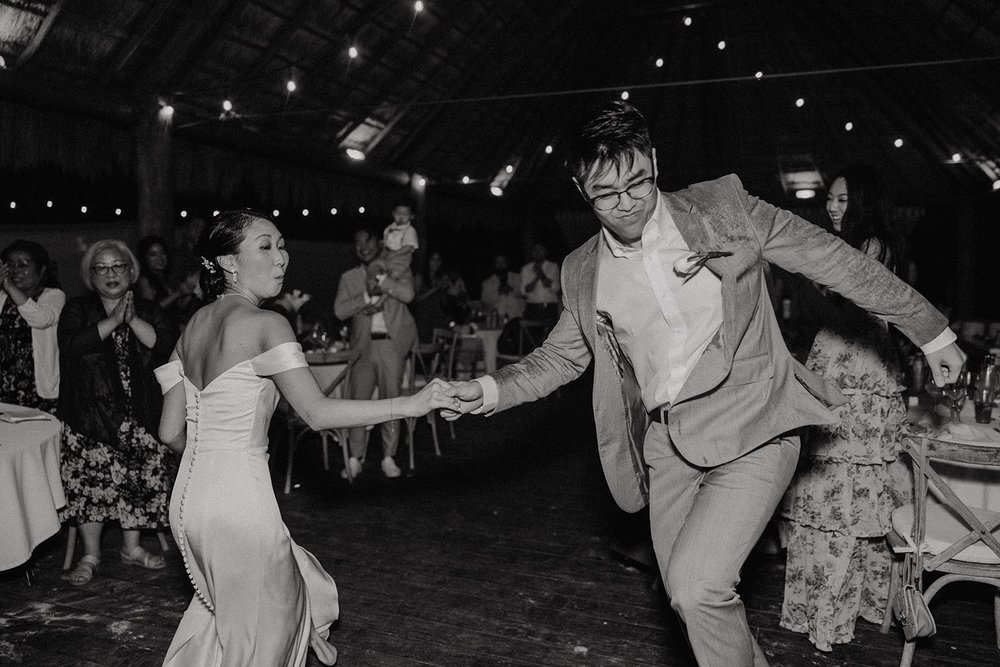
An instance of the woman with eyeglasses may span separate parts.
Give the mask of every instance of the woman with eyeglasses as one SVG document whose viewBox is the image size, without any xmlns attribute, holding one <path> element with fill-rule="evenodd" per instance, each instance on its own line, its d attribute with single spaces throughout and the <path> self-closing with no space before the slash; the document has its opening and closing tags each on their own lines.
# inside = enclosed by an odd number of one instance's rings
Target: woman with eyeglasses
<svg viewBox="0 0 1000 667">
<path fill-rule="evenodd" d="M 0 401 L 39 409 L 51 412 L 55 411 L 59 390 L 59 367 L 57 333 L 57 324 L 65 302 L 65 294 L 59 288 L 45 247 L 31 241 L 16 240 L 0 252 L 0 370 Z"/>
<path fill-rule="evenodd" d="M 155 570 L 165 567 L 164 557 L 147 552 L 139 543 L 140 529 L 158 529 L 167 525 L 170 472 L 167 449 L 156 438 L 162 401 L 152 369 L 165 362 L 176 340 L 177 328 L 155 302 L 134 298 L 131 288 L 139 273 L 138 261 L 125 243 L 111 238 L 94 243 L 83 255 L 80 270 L 82 282 L 92 292 L 67 302 L 58 326 L 62 370 L 58 413 L 63 422 L 62 476 L 67 504 L 60 517 L 79 526 L 85 554 L 65 577 L 72 585 L 84 585 L 92 579 L 101 561 L 100 540 L 103 525 L 114 520 L 122 526 L 124 546 L 119 553 L 122 563 Z"/>
</svg>

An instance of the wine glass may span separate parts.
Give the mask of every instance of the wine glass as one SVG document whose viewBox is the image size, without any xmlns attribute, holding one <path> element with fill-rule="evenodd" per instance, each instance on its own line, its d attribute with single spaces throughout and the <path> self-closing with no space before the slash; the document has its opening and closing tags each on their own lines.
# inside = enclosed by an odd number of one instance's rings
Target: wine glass
<svg viewBox="0 0 1000 667">
<path fill-rule="evenodd" d="M 965 373 L 960 373 L 955 382 L 939 387 L 932 381 L 928 381 L 925 385 L 925 391 L 933 398 L 946 404 L 950 411 L 951 420 L 960 421 L 960 414 L 963 406 L 968 397 L 967 389 L 968 379 Z"/>
</svg>

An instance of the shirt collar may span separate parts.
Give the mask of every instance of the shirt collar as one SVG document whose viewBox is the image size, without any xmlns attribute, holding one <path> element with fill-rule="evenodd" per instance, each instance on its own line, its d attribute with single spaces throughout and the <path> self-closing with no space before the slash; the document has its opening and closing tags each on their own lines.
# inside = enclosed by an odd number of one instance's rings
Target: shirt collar
<svg viewBox="0 0 1000 667">
<path fill-rule="evenodd" d="M 633 258 L 641 255 L 642 247 L 631 247 L 623 244 L 619 241 L 602 225 L 601 228 L 607 246 L 612 255 L 617 258 Z M 644 237 L 646 234 L 646 230 L 651 226 L 658 225 L 663 211 L 663 202 L 658 189 L 656 190 L 656 201 L 653 212 L 649 219 L 644 226 L 643 233 Z"/>
</svg>

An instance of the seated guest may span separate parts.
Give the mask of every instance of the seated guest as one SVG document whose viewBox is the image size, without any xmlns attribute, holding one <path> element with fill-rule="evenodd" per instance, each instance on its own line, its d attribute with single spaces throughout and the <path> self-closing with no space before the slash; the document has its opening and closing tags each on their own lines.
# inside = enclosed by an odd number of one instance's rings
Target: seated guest
<svg viewBox="0 0 1000 667">
<path fill-rule="evenodd" d="M 59 392 L 59 370 L 57 324 L 66 298 L 59 288 L 47 251 L 39 244 L 24 240 L 16 240 L 0 253 L 0 375 L 0 402 L 11 403 L 54 412 Z"/>
<path fill-rule="evenodd" d="M 496 311 L 503 321 L 520 317 L 523 313 L 525 304 L 523 295 L 520 288 L 520 275 L 509 270 L 506 255 L 498 254 L 494 259 L 494 272 L 482 282 L 481 293 L 482 302 Z"/>
<path fill-rule="evenodd" d="M 137 257 L 140 267 L 140 274 L 135 286 L 137 296 L 142 299 L 157 302 L 164 311 L 179 324 L 185 324 L 199 304 L 193 294 L 196 289 L 199 273 L 191 272 L 184 280 L 179 282 L 174 279 L 170 271 L 170 261 L 165 240 L 158 236 L 150 235 L 142 238 L 137 245 Z"/>
<path fill-rule="evenodd" d="M 554 320 L 558 318 L 560 309 L 560 277 L 558 264 L 546 259 L 547 250 L 545 245 L 537 242 L 532 249 L 532 261 L 523 266 L 520 273 L 521 290 L 526 299 L 526 307 L 524 313 L 524 317 L 531 320 Z"/>
<path fill-rule="evenodd" d="M 136 298 L 131 290 L 139 272 L 137 259 L 120 240 L 104 240 L 94 243 L 84 254 L 80 269 L 82 281 L 90 293 L 67 302 L 58 326 L 61 372 L 59 415 L 63 422 L 62 477 L 67 503 L 60 518 L 78 524 L 85 552 L 75 569 L 64 576 L 74 585 L 87 584 L 100 564 L 100 537 L 105 521 L 118 521 L 123 529 L 124 547 L 118 552 L 123 563 L 158 570 L 166 565 L 163 556 L 151 554 L 139 545 L 140 529 L 159 529 L 167 525 L 170 479 L 168 451 L 156 438 L 162 397 L 152 370 L 166 361 L 177 337 L 177 329 L 157 303 Z"/>
<path fill-rule="evenodd" d="M 431 342 L 434 328 L 450 328 L 451 324 L 459 319 L 468 301 L 468 294 L 463 280 L 457 272 L 445 269 L 443 258 L 439 251 L 435 251 L 430 254 L 425 271 L 415 277 L 416 296 L 414 303 L 415 316 L 420 342 Z"/>
<path fill-rule="evenodd" d="M 883 536 L 889 532 L 891 512 L 909 500 L 912 481 L 900 452 L 906 415 L 900 362 L 885 323 L 835 294 L 824 298 L 815 292 L 807 309 L 821 315 L 822 326 L 813 343 L 805 366 L 836 386 L 848 399 L 837 411 L 840 423 L 804 429 L 798 469 L 785 497 L 789 531 L 784 598 L 780 623 L 784 628 L 807 634 L 811 642 L 822 652 L 853 639 L 857 617 L 880 624 L 886 607 L 892 554 Z M 889 202 L 880 176 L 868 167 L 847 168 L 831 183 L 826 207 L 835 235 L 892 270 L 898 255 Z"/>
</svg>

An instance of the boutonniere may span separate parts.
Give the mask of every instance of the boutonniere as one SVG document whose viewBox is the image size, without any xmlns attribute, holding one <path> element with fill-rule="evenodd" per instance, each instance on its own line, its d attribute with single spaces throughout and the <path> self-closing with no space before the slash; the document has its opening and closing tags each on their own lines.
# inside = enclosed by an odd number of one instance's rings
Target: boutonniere
<svg viewBox="0 0 1000 667">
<path fill-rule="evenodd" d="M 731 256 L 733 253 L 729 251 L 706 251 L 702 252 L 691 252 L 688 256 L 683 256 L 676 261 L 673 266 L 673 270 L 675 274 L 684 278 L 682 283 L 686 283 L 690 279 L 703 267 L 708 260 L 716 258 Z"/>
</svg>

